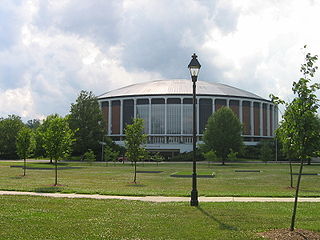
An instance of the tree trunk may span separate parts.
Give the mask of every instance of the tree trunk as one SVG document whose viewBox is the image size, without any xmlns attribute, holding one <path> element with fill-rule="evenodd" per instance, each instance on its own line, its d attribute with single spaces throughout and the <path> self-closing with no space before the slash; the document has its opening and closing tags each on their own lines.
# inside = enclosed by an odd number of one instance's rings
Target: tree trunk
<svg viewBox="0 0 320 240">
<path fill-rule="evenodd" d="M 55 159 L 55 182 L 54 186 L 57 186 L 58 182 L 58 177 L 57 164 L 57 159 Z"/>
<path fill-rule="evenodd" d="M 50 157 L 50 164 L 53 164 L 52 157 Z"/>
<path fill-rule="evenodd" d="M 308 158 L 308 165 L 311 165 L 311 158 Z"/>
<path fill-rule="evenodd" d="M 290 168 L 290 187 L 293 188 L 293 177 L 292 166 L 292 162 L 290 158 L 289 162 Z"/>
<path fill-rule="evenodd" d="M 136 161 L 134 161 L 134 181 L 133 181 L 136 185 Z"/>
<path fill-rule="evenodd" d="M 300 166 L 300 167 L 297 183 L 295 197 L 294 205 L 293 210 L 292 218 L 291 222 L 290 231 L 293 231 L 294 229 L 296 213 L 297 206 L 298 200 L 298 196 L 300 184 L 302 172 L 303 166 L 303 161 L 304 157 L 302 157 L 301 159 Z"/>
<path fill-rule="evenodd" d="M 26 158 L 24 158 L 24 172 L 23 176 L 26 176 Z"/>
</svg>

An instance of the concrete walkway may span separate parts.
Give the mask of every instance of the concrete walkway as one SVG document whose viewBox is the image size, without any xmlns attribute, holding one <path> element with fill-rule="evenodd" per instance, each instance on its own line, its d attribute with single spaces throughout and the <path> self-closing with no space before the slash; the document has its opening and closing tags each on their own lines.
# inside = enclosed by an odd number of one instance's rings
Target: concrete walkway
<svg viewBox="0 0 320 240">
<path fill-rule="evenodd" d="M 153 196 L 141 196 L 143 197 L 135 196 L 123 196 L 101 195 L 78 194 L 56 193 L 42 193 L 30 192 L 8 191 L 0 191 L 0 195 L 13 195 L 36 196 L 50 197 L 63 198 L 74 198 L 97 199 L 113 199 L 128 200 L 132 200 L 150 202 L 189 202 L 191 197 L 175 197 Z M 295 198 L 287 198 L 265 197 L 199 197 L 199 202 L 293 202 Z M 299 202 L 320 202 L 320 198 L 303 198 L 299 198 Z"/>
</svg>

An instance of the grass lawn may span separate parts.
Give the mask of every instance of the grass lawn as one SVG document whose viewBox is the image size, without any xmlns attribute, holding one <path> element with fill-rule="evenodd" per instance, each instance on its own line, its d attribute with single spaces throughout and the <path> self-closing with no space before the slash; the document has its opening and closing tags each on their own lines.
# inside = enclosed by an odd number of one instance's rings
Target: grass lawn
<svg viewBox="0 0 320 240">
<path fill-rule="evenodd" d="M 58 170 L 58 181 L 61 186 L 55 188 L 51 187 L 54 182 L 54 170 L 39 170 L 27 169 L 27 177 L 22 177 L 22 168 L 10 168 L 10 165 L 21 165 L 24 163 L 0 162 L 0 190 L 36 191 L 47 192 L 54 191 L 84 193 L 93 194 L 93 193 L 117 195 L 152 195 L 175 196 L 189 196 L 191 189 L 191 178 L 179 178 L 169 177 L 173 174 L 179 172 L 190 173 L 192 169 L 192 163 L 181 163 L 177 164 L 169 163 L 160 163 L 158 167 L 156 163 L 145 164 L 139 163 L 137 170 L 145 172 L 143 173 L 138 173 L 137 178 L 138 184 L 133 184 L 133 168 L 129 163 L 123 164 L 115 164 L 111 163 L 107 166 L 103 163 L 93 163 L 92 165 L 84 163 L 63 163 L 60 167 L 82 167 L 78 169 Z M 207 164 L 200 163 L 196 166 L 199 173 L 215 173 L 215 178 L 198 178 L 198 190 L 200 196 L 261 196 L 290 197 L 294 195 L 294 190 L 289 188 L 290 181 L 289 168 L 287 164 L 249 164 L 240 162 L 224 166 L 216 164 L 209 167 Z M 320 176 L 313 176 L 302 176 L 300 196 L 320 196 Z M 320 164 L 312 164 L 314 165 L 304 167 L 304 173 L 320 173 Z M 51 164 L 43 163 L 27 163 L 31 167 L 47 167 Z M 259 170 L 262 172 L 235 172 L 235 170 Z M 294 172 L 298 172 L 298 165 L 294 165 Z M 160 173 L 148 173 L 148 171 L 163 171 Z M 298 176 L 293 176 L 295 182 Z"/>
<path fill-rule="evenodd" d="M 135 201 L 113 200 L 73 199 L 39 197 L 15 196 L 0 196 L 0 239 L 111 239 L 217 239 L 221 240 L 228 239 L 261 239 L 255 233 L 277 228 L 288 228 L 290 223 L 292 203 L 201 203 L 199 208 L 190 207 L 188 203 L 152 203 Z M 320 214 L 319 203 L 299 203 L 296 227 L 320 232 L 319 218 Z"/>
</svg>

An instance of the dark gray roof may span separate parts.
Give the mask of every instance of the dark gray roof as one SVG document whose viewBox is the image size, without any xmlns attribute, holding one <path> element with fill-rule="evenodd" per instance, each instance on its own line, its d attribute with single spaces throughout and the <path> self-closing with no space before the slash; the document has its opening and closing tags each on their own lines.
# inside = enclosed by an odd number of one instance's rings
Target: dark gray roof
<svg viewBox="0 0 320 240">
<path fill-rule="evenodd" d="M 97 97 L 100 99 L 105 98 L 110 98 L 126 96 L 139 96 L 162 95 L 188 95 L 192 94 L 192 81 L 184 79 L 173 79 L 169 80 L 160 80 L 135 84 L 107 92 Z M 267 100 L 257 95 L 244 90 L 243 90 L 223 84 L 219 83 L 213 83 L 202 81 L 197 81 L 197 95 L 209 95 L 230 96 L 239 97 Z"/>
</svg>

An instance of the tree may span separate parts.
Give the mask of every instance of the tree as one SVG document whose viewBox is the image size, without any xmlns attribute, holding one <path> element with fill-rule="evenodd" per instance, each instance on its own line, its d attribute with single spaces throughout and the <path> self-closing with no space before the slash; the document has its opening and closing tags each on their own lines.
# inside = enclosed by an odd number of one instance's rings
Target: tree
<svg viewBox="0 0 320 240">
<path fill-rule="evenodd" d="M 50 119 L 48 127 L 44 133 L 44 145 L 47 154 L 50 158 L 55 160 L 55 187 L 57 184 L 57 161 L 66 157 L 70 154 L 71 150 L 72 143 L 74 140 L 73 138 L 74 134 L 70 128 L 66 119 L 59 117 Z"/>
<path fill-rule="evenodd" d="M 232 149 L 233 152 L 238 152 L 241 150 L 243 143 L 241 135 L 242 127 L 240 122 L 236 115 L 232 111 L 232 110 L 226 107 L 219 108 L 219 110 L 209 117 L 204 134 L 203 139 L 207 149 L 215 151 L 218 157 L 222 159 L 222 164 L 224 165 L 228 155 Z"/>
<path fill-rule="evenodd" d="M 107 166 L 109 161 L 114 161 L 114 162 L 116 161 L 118 156 L 119 156 L 119 152 L 118 151 L 114 151 L 111 146 L 107 145 L 106 145 L 104 149 L 104 157 L 106 162 L 106 166 Z"/>
<path fill-rule="evenodd" d="M 52 114 L 48 116 L 47 116 L 45 120 L 36 128 L 34 134 L 35 144 L 34 155 L 37 157 L 44 157 L 46 156 L 46 152 L 44 139 L 44 135 L 49 126 L 50 121 L 55 118 L 59 118 L 59 115 L 57 114 Z M 53 161 L 52 157 L 50 157 L 50 158 L 50 162 L 52 165 Z"/>
<path fill-rule="evenodd" d="M 273 159 L 273 150 L 274 146 L 273 141 L 265 140 L 264 140 L 259 143 L 260 147 L 260 159 L 266 162 L 269 160 Z"/>
<path fill-rule="evenodd" d="M 26 174 L 26 158 L 29 157 L 34 147 L 33 136 L 32 130 L 26 127 L 22 127 L 18 133 L 16 143 L 17 153 L 21 159 L 22 158 L 24 161 L 24 171 L 23 176 L 27 175 Z"/>
<path fill-rule="evenodd" d="M 156 162 L 158 167 L 159 163 L 159 162 L 165 161 L 164 160 L 164 157 L 158 152 L 156 152 L 156 153 L 150 156 L 151 160 Z"/>
<path fill-rule="evenodd" d="M 286 102 L 273 95 L 271 95 L 272 100 L 277 104 L 284 104 L 286 108 L 283 117 L 281 124 L 276 133 L 278 138 L 281 139 L 284 152 L 291 156 L 294 156 L 300 160 L 300 165 L 298 178 L 297 182 L 292 216 L 290 230 L 293 231 L 294 229 L 298 198 L 299 190 L 303 168 L 304 161 L 314 156 L 319 155 L 320 132 L 319 131 L 319 122 L 316 114 L 319 107 L 317 98 L 315 94 L 316 90 L 320 89 L 320 85 L 317 83 L 310 85 L 311 79 L 313 78 L 318 67 L 314 65 L 319 57 L 317 55 L 313 56 L 309 52 L 305 57 L 305 63 L 301 65 L 300 73 L 301 72 L 305 75 L 296 82 L 294 80 L 292 90 L 295 95 L 294 99 L 289 103 Z"/>
<path fill-rule="evenodd" d="M 39 119 L 31 119 L 33 120 L 28 120 L 26 124 L 30 129 L 37 129 L 41 124 L 41 123 Z"/>
<path fill-rule="evenodd" d="M 208 167 L 210 167 L 210 163 L 213 162 L 217 161 L 217 156 L 215 152 L 216 151 L 211 150 L 209 151 L 203 153 L 203 154 L 206 161 L 208 161 Z"/>
<path fill-rule="evenodd" d="M 132 124 L 128 124 L 125 129 L 126 138 L 125 141 L 125 146 L 127 150 L 126 155 L 134 164 L 134 178 L 133 182 L 136 183 L 136 162 L 142 160 L 146 155 L 146 151 L 143 145 L 146 141 L 147 139 L 147 135 L 143 134 L 144 125 L 144 121 L 140 118 L 135 118 L 137 119 L 134 119 Z"/>
<path fill-rule="evenodd" d="M 105 131 L 105 125 L 103 119 L 102 113 L 98 103 L 97 99 L 92 92 L 81 91 L 75 103 L 71 105 L 70 113 L 68 119 L 69 124 L 71 129 L 75 131 L 75 137 L 76 141 L 73 147 L 73 153 L 77 155 L 83 155 L 88 149 L 92 149 L 96 155 L 100 154 L 100 150 L 99 141 L 103 140 L 103 135 Z"/>
<path fill-rule="evenodd" d="M 19 130 L 24 127 L 24 125 L 19 116 L 13 115 L 9 115 L 8 117 L 4 119 L 0 119 L 0 157 L 2 158 L 13 159 L 11 158 L 16 159 L 18 158 L 16 144 L 16 140 Z"/>
<path fill-rule="evenodd" d="M 96 157 L 94 153 L 90 148 L 84 155 L 84 161 L 88 161 L 86 162 L 90 163 L 90 166 L 95 160 L 96 162 Z"/>
</svg>

